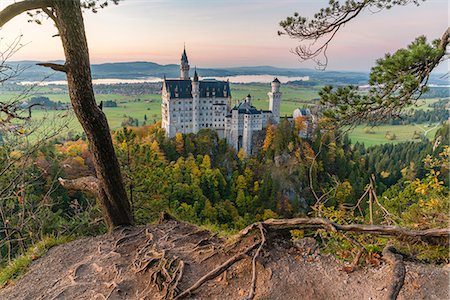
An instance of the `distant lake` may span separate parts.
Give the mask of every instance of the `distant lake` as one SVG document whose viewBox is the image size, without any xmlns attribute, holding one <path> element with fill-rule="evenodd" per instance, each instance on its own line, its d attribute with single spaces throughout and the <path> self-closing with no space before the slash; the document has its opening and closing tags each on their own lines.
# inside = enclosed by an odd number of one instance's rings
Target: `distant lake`
<svg viewBox="0 0 450 300">
<path fill-rule="evenodd" d="M 307 81 L 310 79 L 309 76 L 297 77 L 281 76 L 271 75 L 236 75 L 238 76 L 216 77 L 200 77 L 200 79 L 212 79 L 221 80 L 225 81 L 228 80 L 232 83 L 268 83 L 273 81 L 276 76 L 279 79 L 281 83 L 286 83 L 289 81 Z M 148 78 L 132 79 L 120 79 L 114 78 L 94 79 L 93 82 L 94 85 L 101 84 L 109 84 L 132 83 L 151 83 L 162 82 L 163 78 L 153 77 L 146 77 Z M 61 81 L 23 81 L 19 83 L 22 85 L 39 85 L 43 86 L 48 85 L 67 85 L 67 81 Z"/>
<path fill-rule="evenodd" d="M 286 83 L 289 81 L 307 81 L 309 80 L 309 76 L 297 77 L 281 76 L 271 75 L 236 75 L 238 76 L 218 77 L 205 77 L 208 78 L 212 78 L 225 81 L 228 80 L 232 83 L 267 83 L 271 82 L 277 77 L 281 83 Z"/>
</svg>

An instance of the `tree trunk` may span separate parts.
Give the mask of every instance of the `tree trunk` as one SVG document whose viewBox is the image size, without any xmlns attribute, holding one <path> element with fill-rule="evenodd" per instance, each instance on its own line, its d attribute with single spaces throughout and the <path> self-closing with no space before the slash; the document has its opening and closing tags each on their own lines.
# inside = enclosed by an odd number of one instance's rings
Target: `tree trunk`
<svg viewBox="0 0 450 300">
<path fill-rule="evenodd" d="M 99 108 L 96 103 L 93 90 L 88 49 L 82 13 L 79 0 L 54 0 L 53 5 L 56 24 L 59 30 L 66 59 L 65 68 L 67 76 L 69 95 L 75 113 L 87 136 L 93 156 L 93 161 L 100 187 L 99 198 L 106 221 L 110 229 L 122 225 L 128 225 L 132 223 L 130 208 L 123 182 L 118 161 L 114 150 L 110 131 L 105 114 Z"/>
</svg>

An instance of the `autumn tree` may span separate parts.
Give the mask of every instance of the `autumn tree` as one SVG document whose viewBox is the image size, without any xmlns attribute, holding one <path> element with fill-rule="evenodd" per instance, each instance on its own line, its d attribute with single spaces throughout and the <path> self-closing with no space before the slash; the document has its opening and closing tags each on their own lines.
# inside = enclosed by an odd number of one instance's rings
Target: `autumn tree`
<svg viewBox="0 0 450 300">
<path fill-rule="evenodd" d="M 176 143 L 176 150 L 178 154 L 183 155 L 184 149 L 184 142 L 183 135 L 180 133 L 176 133 L 175 139 Z"/>
<path fill-rule="evenodd" d="M 60 180 L 67 188 L 80 189 L 89 189 L 98 195 L 107 224 L 111 228 L 122 225 L 128 225 L 132 223 L 129 204 L 123 182 L 118 161 L 114 150 L 108 122 L 105 115 L 95 102 L 90 66 L 89 54 L 82 13 L 82 8 L 89 9 L 94 12 L 108 5 L 108 1 L 88 0 L 84 1 L 76 0 L 22 0 L 11 4 L 0 11 L 0 28 L 13 18 L 25 12 L 32 17 L 38 15 L 45 15 L 53 21 L 56 27 L 63 46 L 66 60 L 63 65 L 50 63 L 44 63 L 40 65 L 65 73 L 67 77 L 69 94 L 73 109 L 87 136 L 96 172 L 96 177 L 82 178 L 75 180 Z M 116 5 L 119 0 L 112 0 Z M 34 19 L 39 23 L 40 19 Z"/>
<path fill-rule="evenodd" d="M 428 90 L 427 83 L 431 72 L 448 57 L 447 47 L 449 43 L 450 28 L 445 28 L 442 36 L 429 43 L 425 36 L 418 37 L 404 49 L 400 49 L 392 54 L 386 54 L 384 58 L 378 59 L 370 74 L 369 81 L 370 87 L 368 93 L 361 93 L 356 86 L 346 86 L 335 88 L 328 86 L 322 89 L 320 93 L 322 104 L 328 108 L 326 115 L 334 119 L 339 125 L 352 125 L 362 122 L 379 122 L 387 118 L 398 117 L 405 107 L 415 103 L 423 93 Z M 323 8 L 310 19 L 297 13 L 280 22 L 282 30 L 278 33 L 297 40 L 301 43 L 293 51 L 303 60 L 314 60 L 320 68 L 325 68 L 328 62 L 327 51 L 336 34 L 340 30 L 349 22 L 353 21 L 365 11 L 374 9 L 380 11 L 411 4 L 420 5 L 421 0 L 366 0 L 338 2 L 340 1 L 330 0 L 328 7 Z"/>
<path fill-rule="evenodd" d="M 274 127 L 273 125 L 269 125 L 266 130 L 266 134 L 262 148 L 264 152 L 267 152 L 272 146 L 273 141 L 274 137 Z"/>
</svg>

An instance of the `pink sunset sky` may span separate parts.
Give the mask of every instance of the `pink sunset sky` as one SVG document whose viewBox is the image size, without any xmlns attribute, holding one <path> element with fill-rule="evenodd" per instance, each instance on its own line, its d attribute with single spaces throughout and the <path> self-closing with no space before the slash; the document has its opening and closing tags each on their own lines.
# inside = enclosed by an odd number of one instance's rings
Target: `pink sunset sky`
<svg viewBox="0 0 450 300">
<path fill-rule="evenodd" d="M 84 13 L 91 58 L 93 63 L 124 61 L 150 61 L 162 64 L 179 63 L 180 55 L 185 42 L 190 63 L 199 67 L 223 67 L 269 65 L 278 67 L 301 68 L 310 68 L 315 66 L 310 62 L 301 62 L 289 51 L 298 44 L 289 38 L 277 35 L 280 21 L 296 12 L 308 17 L 327 5 L 328 1 L 318 0 L 227 0 L 124 0 L 117 6 L 113 5 L 94 14 L 90 12 Z M 419 35 L 425 35 L 430 39 L 439 38 L 449 24 L 449 5 L 447 0 L 428 0 L 418 7 L 410 5 L 376 13 L 367 11 L 340 31 L 330 46 L 328 70 L 345 70 L 368 71 L 376 59 L 399 48 L 404 47 Z M 50 60 L 63 59 L 61 44 L 57 37 L 52 37 L 56 31 L 49 19 L 41 26 L 27 22 L 27 16 L 23 15 L 16 18 L 0 29 L 0 35 L 3 45 L 23 33 L 22 42 L 28 44 L 14 56 L 14 60 Z M 0 0 L 0 10 L 14 1 Z M 449 64 L 439 66 L 439 71 L 445 72 Z"/>
</svg>

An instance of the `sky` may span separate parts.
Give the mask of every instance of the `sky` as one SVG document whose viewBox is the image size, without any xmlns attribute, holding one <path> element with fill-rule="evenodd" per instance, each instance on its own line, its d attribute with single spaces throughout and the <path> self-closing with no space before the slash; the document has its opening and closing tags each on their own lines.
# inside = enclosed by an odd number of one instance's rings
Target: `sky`
<svg viewBox="0 0 450 300">
<path fill-rule="evenodd" d="M 92 63 L 127 61 L 150 61 L 162 64 L 179 63 L 182 49 L 185 43 L 191 66 L 208 67 L 259 66 L 264 65 L 294 68 L 315 68 L 314 62 L 303 62 L 290 52 L 299 42 L 284 36 L 278 36 L 279 22 L 296 12 L 309 18 L 321 8 L 326 6 L 329 1 L 321 0 L 122 0 L 118 6 L 112 5 L 96 13 L 85 12 L 84 17 L 91 59 Z M 391 9 L 375 13 L 368 10 L 339 31 L 328 50 L 328 70 L 369 71 L 375 60 L 387 53 L 406 46 L 419 35 L 426 35 L 430 39 L 439 38 L 449 25 L 449 0 L 427 0 L 418 7 L 411 5 Z M 25 14 L 15 18 L 0 29 L 0 49 L 22 33 L 22 43 L 27 44 L 12 59 L 17 60 L 55 60 L 64 58 L 61 43 L 58 37 L 51 37 L 57 32 L 50 20 L 45 20 L 43 26 L 27 22 L 28 18 Z M 0 9 L 4 8 L 15 0 L 0 0 Z M 448 68 L 448 63 L 439 67 L 438 71 L 445 72 Z"/>
</svg>

